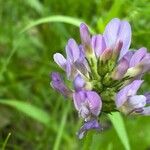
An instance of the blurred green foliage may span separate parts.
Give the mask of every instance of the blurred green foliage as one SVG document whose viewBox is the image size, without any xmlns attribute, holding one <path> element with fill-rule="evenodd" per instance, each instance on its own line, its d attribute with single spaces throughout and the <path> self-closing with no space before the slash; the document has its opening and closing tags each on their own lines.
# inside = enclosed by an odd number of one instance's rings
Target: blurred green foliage
<svg viewBox="0 0 150 150">
<path fill-rule="evenodd" d="M 79 41 L 79 29 L 75 26 L 62 23 L 47 23 L 36 26 L 23 33 L 20 33 L 24 28 L 32 22 L 44 17 L 49 17 L 53 15 L 64 15 L 74 17 L 83 20 L 92 27 L 97 33 L 102 32 L 106 24 L 111 18 L 116 17 L 128 20 L 131 24 L 133 33 L 131 46 L 137 49 L 143 46 L 150 48 L 150 44 L 149 40 L 150 34 L 150 0 L 81 0 L 25 0 L 10 0 L 6 1 L 0 0 L 0 75 L 0 99 L 16 99 L 34 105 L 48 113 L 50 117 L 50 121 L 48 127 L 24 115 L 16 110 L 6 106 L 0 105 L 0 149 L 9 133 L 11 133 L 5 149 L 10 150 L 44 150 L 50 150 L 48 149 L 61 150 L 71 150 L 82 149 L 84 148 L 83 141 L 78 140 L 75 135 L 81 123 L 78 118 L 76 111 L 73 109 L 71 102 L 65 101 L 63 97 L 54 91 L 49 84 L 49 73 L 55 70 L 62 72 L 53 61 L 53 54 L 57 51 L 64 53 L 64 48 L 67 41 L 70 37 L 72 37 Z M 127 118 L 125 117 L 124 119 L 131 146 L 131 149 L 146 150 L 150 149 L 150 117 L 141 117 Z M 97 150 L 101 149 L 108 150 L 124 149 L 121 143 L 109 121 L 107 116 L 104 116 L 101 120 L 106 128 L 102 133 L 94 135 L 92 141 L 89 146 L 89 150 Z M 145 84 L 141 91 L 150 91 L 150 79 L 148 74 L 145 78 Z M 20 105 L 17 107 L 24 107 Z"/>
</svg>

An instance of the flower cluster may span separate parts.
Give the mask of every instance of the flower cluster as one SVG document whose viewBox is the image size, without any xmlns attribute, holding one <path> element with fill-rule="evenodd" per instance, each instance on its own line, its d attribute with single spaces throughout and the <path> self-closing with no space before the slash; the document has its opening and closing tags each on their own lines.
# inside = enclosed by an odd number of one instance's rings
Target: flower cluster
<svg viewBox="0 0 150 150">
<path fill-rule="evenodd" d="M 129 50 L 130 45 L 131 41 L 131 29 L 130 24 L 126 21 L 122 21 L 116 18 L 110 21 L 106 27 L 104 32 L 105 33 L 91 36 L 88 28 L 86 24 L 82 23 L 80 27 L 81 44 L 78 45 L 74 39 L 69 39 L 65 49 L 66 51 L 66 58 L 59 53 L 54 54 L 54 60 L 66 73 L 68 81 L 69 79 L 72 83 L 72 87 L 68 87 L 63 81 L 59 73 L 53 72 L 51 75 L 52 80 L 51 82 L 51 86 L 66 97 L 72 99 L 76 110 L 77 110 L 79 115 L 83 120 L 83 125 L 80 129 L 78 133 L 79 138 L 82 138 L 88 130 L 93 129 L 100 130 L 101 127 L 98 121 L 98 116 L 103 113 L 110 113 L 113 111 L 119 111 L 125 114 L 129 115 L 133 114 L 146 115 L 150 115 L 150 92 L 143 95 L 137 95 L 137 92 L 143 82 L 142 77 L 146 72 L 150 71 L 150 53 L 148 53 L 146 48 L 143 47 L 138 50 Z"/>
</svg>

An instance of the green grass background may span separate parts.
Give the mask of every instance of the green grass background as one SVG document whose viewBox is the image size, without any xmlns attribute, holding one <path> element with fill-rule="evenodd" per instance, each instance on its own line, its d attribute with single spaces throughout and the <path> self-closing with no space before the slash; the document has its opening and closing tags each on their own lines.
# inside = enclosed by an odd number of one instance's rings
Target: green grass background
<svg viewBox="0 0 150 150">
<path fill-rule="evenodd" d="M 73 25 L 60 22 L 45 23 L 31 28 L 23 32 L 21 32 L 24 28 L 39 19 L 56 15 L 63 15 L 77 18 L 82 20 L 92 27 L 95 32 L 101 33 L 109 20 L 115 17 L 128 20 L 132 27 L 132 43 L 131 47 L 137 49 L 143 46 L 150 48 L 150 44 L 149 40 L 150 34 L 150 0 L 4 0 L 0 0 L 0 104 L 0 149 L 13 150 L 83 150 L 81 149 L 90 150 L 125 150 L 119 138 L 109 120 L 108 116 L 102 116 L 101 121 L 106 128 L 101 134 L 95 134 L 89 141 L 87 138 L 84 140 L 78 140 L 75 134 L 81 124 L 78 118 L 78 116 L 71 102 L 67 101 L 59 94 L 52 89 L 49 84 L 49 73 L 55 70 L 60 72 L 65 75 L 53 61 L 53 54 L 56 52 L 64 53 L 65 44 L 69 38 L 74 37 L 79 43 L 79 28 Z M 123 117 L 129 140 L 132 150 L 150 150 L 150 117 Z M 145 82 L 140 92 L 150 91 L 150 78 L 148 73 L 145 77 Z M 16 100 L 20 102 L 25 102 L 26 106 L 22 103 L 12 103 L 12 100 Z M 10 132 L 11 134 L 7 142 L 6 138 Z M 37 106 L 35 108 L 31 106 Z"/>
</svg>

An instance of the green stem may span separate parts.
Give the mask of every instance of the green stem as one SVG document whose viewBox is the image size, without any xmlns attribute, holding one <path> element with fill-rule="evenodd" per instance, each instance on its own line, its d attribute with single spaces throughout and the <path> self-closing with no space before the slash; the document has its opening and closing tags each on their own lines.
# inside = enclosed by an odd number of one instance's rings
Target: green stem
<svg viewBox="0 0 150 150">
<path fill-rule="evenodd" d="M 5 150 L 6 145 L 11 135 L 11 133 L 8 133 L 8 134 L 2 146 L 2 150 Z"/>
</svg>

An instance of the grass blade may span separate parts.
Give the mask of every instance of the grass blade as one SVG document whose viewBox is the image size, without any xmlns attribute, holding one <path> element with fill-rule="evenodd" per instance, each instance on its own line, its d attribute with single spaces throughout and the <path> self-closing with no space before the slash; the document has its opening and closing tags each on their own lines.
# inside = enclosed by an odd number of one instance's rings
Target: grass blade
<svg viewBox="0 0 150 150">
<path fill-rule="evenodd" d="M 70 107 L 69 102 L 67 106 L 65 110 L 64 108 L 63 116 L 60 124 L 60 128 L 59 128 L 57 136 L 55 141 L 53 150 L 57 150 L 61 149 L 59 148 L 63 133 L 67 118 L 67 117 L 69 110 Z"/>
<path fill-rule="evenodd" d="M 0 99 L 0 104 L 2 104 L 10 106 L 16 109 L 25 114 L 31 118 L 32 118 L 40 122 L 41 123 L 45 124 L 43 125 L 48 125 L 50 121 L 50 118 L 48 114 L 44 111 L 37 107 L 27 103 L 21 101 L 15 100 L 11 99 L 13 100 L 7 99 Z"/>
<path fill-rule="evenodd" d="M 118 135 L 120 139 L 120 140 L 124 146 L 126 150 L 130 150 L 130 147 L 128 138 L 127 134 L 123 120 L 123 119 L 120 113 L 118 112 L 117 112 L 110 114 L 109 117 Z"/>
<path fill-rule="evenodd" d="M 79 27 L 80 23 L 82 22 L 84 22 L 79 19 L 67 16 L 56 15 L 58 16 L 54 16 L 46 17 L 42 18 L 35 21 L 34 21 L 25 27 L 21 32 L 21 33 L 26 31 L 35 26 L 45 23 L 55 22 L 59 22 L 71 24 L 75 26 Z"/>
<path fill-rule="evenodd" d="M 79 27 L 82 22 L 85 22 L 81 20 L 73 17 L 65 16 L 57 15 L 53 15 L 55 16 L 45 17 L 32 22 L 23 29 L 20 33 L 22 33 L 28 30 L 33 27 L 44 23 L 57 22 L 67 23 L 75 26 Z M 95 32 L 89 27 L 90 32 L 93 33 Z"/>
</svg>

